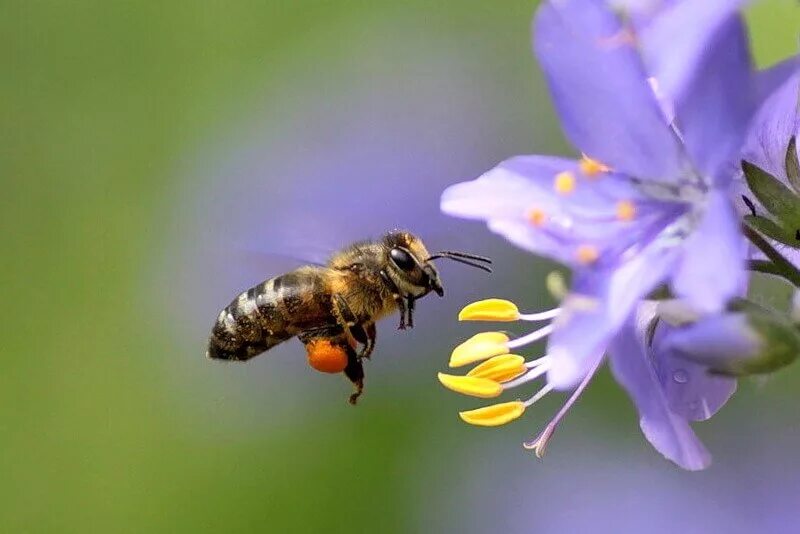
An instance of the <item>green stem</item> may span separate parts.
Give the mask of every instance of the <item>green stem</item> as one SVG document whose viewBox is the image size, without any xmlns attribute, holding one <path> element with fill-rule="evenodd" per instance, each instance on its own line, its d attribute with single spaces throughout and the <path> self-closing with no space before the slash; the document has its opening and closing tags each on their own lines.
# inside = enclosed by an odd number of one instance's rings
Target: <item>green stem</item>
<svg viewBox="0 0 800 534">
<path fill-rule="evenodd" d="M 800 271 L 771 245 L 767 240 L 751 227 L 744 225 L 743 230 L 744 235 L 758 248 L 759 248 L 772 263 L 772 273 L 781 276 L 792 283 L 800 289 Z"/>
</svg>

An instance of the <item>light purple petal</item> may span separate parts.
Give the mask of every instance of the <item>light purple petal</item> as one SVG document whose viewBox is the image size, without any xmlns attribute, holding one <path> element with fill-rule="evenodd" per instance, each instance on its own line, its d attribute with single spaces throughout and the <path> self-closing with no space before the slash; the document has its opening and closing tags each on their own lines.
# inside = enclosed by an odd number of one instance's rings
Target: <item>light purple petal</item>
<svg viewBox="0 0 800 534">
<path fill-rule="evenodd" d="M 669 338 L 675 332 L 674 328 L 661 322 L 656 330 L 652 345 L 653 363 L 671 410 L 676 414 L 693 421 L 702 421 L 710 418 L 722 407 L 736 390 L 737 382 L 734 378 L 711 374 L 707 366 L 679 357 L 675 349 L 669 346 Z"/>
<path fill-rule="evenodd" d="M 676 294 L 687 301 L 699 312 L 712 313 L 721 311 L 730 298 L 741 293 L 746 286 L 746 272 L 744 268 L 746 245 L 740 233 L 738 219 L 730 200 L 722 191 L 712 190 L 708 195 L 708 203 L 703 217 L 698 226 L 684 241 L 682 258 L 673 277 L 672 286 Z"/>
<path fill-rule="evenodd" d="M 682 157 L 677 140 L 668 126 L 647 80 L 647 75 L 629 35 L 616 17 L 603 2 L 592 0 L 567 0 L 542 3 L 534 22 L 534 47 L 536 55 L 543 69 L 566 135 L 577 149 L 619 171 L 644 179 L 668 181 L 678 178 L 682 170 Z"/>
<path fill-rule="evenodd" d="M 502 235 L 518 246 L 535 253 L 547 256 L 568 265 L 580 265 L 578 250 L 583 246 L 591 245 L 602 259 L 598 262 L 617 262 L 616 257 L 635 243 L 671 223 L 686 207 L 680 204 L 657 201 L 645 196 L 635 182 L 626 176 L 610 172 L 600 176 L 588 177 L 582 174 L 576 161 L 561 158 L 535 156 L 518 156 L 505 161 L 475 180 L 450 186 L 441 197 L 441 210 L 448 214 L 473 219 L 486 220 L 491 230 Z M 557 174 L 569 172 L 574 180 L 574 189 L 567 194 L 557 192 L 554 185 Z M 636 215 L 630 220 L 620 219 L 617 214 L 621 201 L 635 206 Z M 536 211 L 544 219 L 538 223 L 532 222 L 531 215 Z"/>
<path fill-rule="evenodd" d="M 785 169 L 785 156 L 790 138 L 800 132 L 800 74 L 795 73 L 775 90 L 762 105 L 756 114 L 749 129 L 748 136 L 743 153 L 743 159 L 753 163 L 787 184 L 788 180 Z M 765 74 L 772 79 L 785 72 L 782 66 L 777 74 Z M 749 195 L 752 200 L 757 201 L 753 196 Z"/>
<path fill-rule="evenodd" d="M 711 456 L 692 430 L 687 420 L 671 410 L 667 396 L 646 352 L 642 341 L 637 335 L 636 329 L 632 321 L 627 323 L 613 341 L 610 351 L 611 370 L 616 379 L 627 391 L 637 408 L 640 416 L 640 426 L 645 436 L 652 445 L 668 459 L 687 470 L 702 470 L 711 464 Z"/>
<path fill-rule="evenodd" d="M 653 244 L 615 269 L 601 272 L 586 271 L 577 274 L 572 293 L 562 303 L 562 311 L 555 323 L 555 329 L 549 340 L 548 351 L 552 364 L 547 376 L 548 382 L 558 389 L 568 389 L 575 386 L 587 373 L 595 356 L 604 352 L 613 336 L 630 315 L 638 301 L 665 279 L 674 266 L 677 256 L 677 248 L 663 248 Z"/>
</svg>

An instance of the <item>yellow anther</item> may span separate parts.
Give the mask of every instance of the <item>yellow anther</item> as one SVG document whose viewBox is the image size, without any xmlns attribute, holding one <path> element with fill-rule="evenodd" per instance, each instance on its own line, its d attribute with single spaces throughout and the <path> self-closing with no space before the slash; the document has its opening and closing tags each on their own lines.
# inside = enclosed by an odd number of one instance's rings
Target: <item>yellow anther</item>
<svg viewBox="0 0 800 534">
<path fill-rule="evenodd" d="M 636 206 L 632 201 L 624 200 L 617 203 L 616 208 L 616 216 L 618 220 L 625 221 L 630 221 L 634 219 L 636 215 Z"/>
<path fill-rule="evenodd" d="M 523 414 L 525 410 L 525 406 L 523 402 L 519 401 L 510 401 L 512 402 L 501 403 L 469 411 L 459 413 L 461 419 L 470 424 L 481 426 L 499 426 L 515 420 Z"/>
<path fill-rule="evenodd" d="M 568 195 L 573 192 L 576 186 L 576 180 L 574 174 L 568 171 L 564 171 L 556 174 L 554 181 L 554 188 L 557 193 L 563 195 Z"/>
<path fill-rule="evenodd" d="M 515 321 L 519 319 L 519 311 L 517 307 L 514 303 L 507 300 L 492 298 L 474 302 L 466 306 L 459 312 L 458 321 Z"/>
<path fill-rule="evenodd" d="M 577 249 L 576 254 L 578 261 L 582 264 L 586 265 L 594 263 L 599 257 L 599 252 L 597 248 L 591 245 L 580 245 Z"/>
<path fill-rule="evenodd" d="M 508 336 L 500 332 L 487 332 L 477 334 L 459 345 L 452 351 L 449 363 L 450 367 L 459 367 L 499 355 L 508 353 L 507 343 L 509 340 Z"/>
<path fill-rule="evenodd" d="M 584 154 L 579 163 L 579 167 L 582 173 L 588 177 L 595 177 L 610 170 L 610 168 L 600 162 L 589 157 Z"/>
<path fill-rule="evenodd" d="M 510 354 L 496 356 L 483 362 L 468 372 L 466 376 L 492 380 L 501 383 L 515 378 L 526 372 L 525 360 L 522 356 Z"/>
<path fill-rule="evenodd" d="M 502 393 L 503 389 L 499 383 L 487 378 L 483 378 L 470 376 L 455 376 L 442 373 L 438 373 L 438 379 L 445 387 L 453 391 L 467 395 L 483 398 L 493 398 L 498 396 Z"/>
<path fill-rule="evenodd" d="M 546 221 L 546 215 L 544 211 L 537 208 L 533 208 L 527 212 L 526 217 L 528 221 L 531 224 L 536 227 L 540 227 L 544 225 Z"/>
</svg>

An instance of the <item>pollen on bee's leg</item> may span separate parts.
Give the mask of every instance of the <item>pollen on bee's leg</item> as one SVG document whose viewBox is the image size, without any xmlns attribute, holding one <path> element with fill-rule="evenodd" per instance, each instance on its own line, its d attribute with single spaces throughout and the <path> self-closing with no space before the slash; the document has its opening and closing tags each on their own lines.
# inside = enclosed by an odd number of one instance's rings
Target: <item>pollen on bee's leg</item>
<svg viewBox="0 0 800 534">
<path fill-rule="evenodd" d="M 348 361 L 348 355 L 347 351 L 343 346 L 333 343 L 327 339 L 310 340 L 306 345 L 308 362 L 310 366 L 316 370 L 327 373 L 338 373 L 343 371 L 347 365 Z"/>
<path fill-rule="evenodd" d="M 568 195 L 573 192 L 576 186 L 576 179 L 574 174 L 568 171 L 564 171 L 557 174 L 554 179 L 554 190 L 561 195 Z"/>
<path fill-rule="evenodd" d="M 458 321 L 514 321 L 518 320 L 520 316 L 518 308 L 514 303 L 507 300 L 492 298 L 474 302 L 466 306 L 459 312 Z"/>
<path fill-rule="evenodd" d="M 579 167 L 582 173 L 588 177 L 596 177 L 603 173 L 607 172 L 611 169 L 602 163 L 583 154 L 579 163 Z"/>
<path fill-rule="evenodd" d="M 513 401 L 509 402 L 496 404 L 473 410 L 458 413 L 462 420 L 470 424 L 478 426 L 498 426 L 506 424 L 520 417 L 525 412 L 525 404 L 520 401 Z"/>
</svg>

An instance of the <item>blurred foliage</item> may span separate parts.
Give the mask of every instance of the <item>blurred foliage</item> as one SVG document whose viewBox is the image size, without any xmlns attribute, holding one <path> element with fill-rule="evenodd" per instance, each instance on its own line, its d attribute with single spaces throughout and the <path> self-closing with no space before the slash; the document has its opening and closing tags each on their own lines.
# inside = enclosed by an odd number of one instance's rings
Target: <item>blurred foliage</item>
<svg viewBox="0 0 800 534">
<path fill-rule="evenodd" d="M 203 340 L 176 339 L 149 286 L 154 257 L 161 256 L 177 183 L 187 179 L 177 170 L 188 157 L 248 116 L 255 103 L 269 98 L 274 81 L 313 70 L 349 64 L 344 42 L 357 45 L 364 27 L 403 19 L 405 28 L 446 36 L 448 44 L 477 61 L 494 61 L 511 83 L 534 74 L 528 35 L 532 2 L 507 1 L 502 6 L 477 0 L 440 2 L 278 1 L 75 2 L 7 1 L 0 3 L 0 58 L 6 74 L 0 78 L 0 214 L 5 252 L 0 267 L 3 289 L 3 368 L 0 374 L 0 524 L 5 532 L 190 532 L 217 531 L 332 532 L 442 530 L 458 528 L 453 514 L 471 503 L 447 501 L 447 494 L 463 480 L 457 470 L 465 461 L 467 439 L 519 455 L 517 443 L 531 428 L 488 434 L 456 425 L 454 411 L 461 401 L 439 391 L 432 377 L 445 358 L 437 353 L 410 389 L 388 375 L 374 381 L 391 390 L 393 397 L 374 395 L 354 412 L 344 408 L 345 389 L 315 409 L 279 416 L 266 399 L 284 392 L 270 390 L 257 405 L 233 383 L 198 382 L 182 381 L 171 362 L 179 351 L 202 346 Z M 607 440 L 622 428 L 632 440 L 640 440 L 626 399 L 604 374 L 583 403 L 599 414 L 624 406 L 626 418 L 598 415 L 612 429 L 593 434 Z M 787 33 L 791 17 L 773 18 L 768 8 L 753 8 L 752 18 L 768 36 Z M 759 57 L 776 58 L 771 36 L 756 43 Z M 290 377 L 300 389 L 322 383 L 305 375 Z M 528 279 L 516 289 L 542 291 L 537 280 Z M 426 501 L 445 494 L 442 514 Z M 258 386 L 242 372 L 241 390 Z M 509 101 L 508 108 L 531 108 L 532 102 Z M 197 366 L 206 364 L 198 350 Z"/>
</svg>

